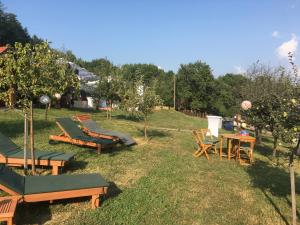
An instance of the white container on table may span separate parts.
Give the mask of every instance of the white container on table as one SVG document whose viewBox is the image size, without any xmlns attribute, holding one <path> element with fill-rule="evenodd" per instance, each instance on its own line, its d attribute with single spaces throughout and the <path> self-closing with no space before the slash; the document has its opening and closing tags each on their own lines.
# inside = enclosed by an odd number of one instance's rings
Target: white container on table
<svg viewBox="0 0 300 225">
<path fill-rule="evenodd" d="M 207 116 L 208 122 L 208 129 L 210 129 L 212 135 L 216 137 L 218 137 L 218 131 L 221 127 L 222 129 L 222 117 L 218 116 Z"/>
</svg>

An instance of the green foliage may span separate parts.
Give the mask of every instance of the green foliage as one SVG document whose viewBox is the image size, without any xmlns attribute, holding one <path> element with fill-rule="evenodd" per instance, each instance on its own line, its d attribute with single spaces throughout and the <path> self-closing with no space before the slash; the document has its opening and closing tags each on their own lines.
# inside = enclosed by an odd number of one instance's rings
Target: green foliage
<svg viewBox="0 0 300 225">
<path fill-rule="evenodd" d="M 293 81 L 291 75 L 283 67 L 275 68 L 270 68 L 260 64 L 255 64 L 248 70 L 248 75 L 249 81 L 243 86 L 242 90 L 243 98 L 252 101 L 252 106 L 251 110 L 243 112 L 249 123 L 260 129 L 265 128 L 271 132 L 274 139 L 274 156 L 275 156 L 278 140 L 281 139 L 286 142 L 291 142 L 295 135 L 292 129 L 288 129 L 288 124 L 293 124 L 297 123 L 298 119 L 296 120 L 293 115 L 297 114 L 294 110 L 298 107 L 293 107 L 294 101 L 299 98 L 299 94 L 297 86 Z M 288 120 L 289 116 L 294 119 Z"/>
<path fill-rule="evenodd" d="M 120 73 L 123 78 L 123 79 L 133 83 L 138 82 L 141 78 L 145 85 L 149 86 L 153 85 L 153 83 L 160 75 L 160 74 L 164 72 L 157 67 L 157 66 L 150 64 L 126 64 L 121 67 Z"/>
<path fill-rule="evenodd" d="M 154 86 L 146 86 L 143 82 L 143 77 L 141 77 L 140 80 L 132 84 L 130 88 L 125 89 L 121 98 L 121 108 L 124 109 L 132 115 L 140 116 L 143 118 L 144 122 L 144 130 L 145 138 L 147 138 L 147 123 L 148 117 L 153 111 L 155 107 L 156 106 L 161 105 L 161 97 L 156 94 Z"/>
<path fill-rule="evenodd" d="M 185 109 L 190 109 L 198 111 L 210 111 L 212 108 L 212 103 L 214 100 L 212 96 L 214 89 L 214 78 L 210 66 L 200 61 L 199 61 L 185 65 L 182 64 L 178 72 L 177 87 L 177 93 L 178 97 L 179 107 Z"/>
<path fill-rule="evenodd" d="M 160 73 L 160 74 L 157 80 L 156 87 L 156 93 L 161 97 L 163 105 L 170 106 L 168 107 L 173 106 L 174 86 L 174 78 L 176 75 L 172 72 L 174 71 L 170 71 L 166 73 L 164 72 Z"/>
<path fill-rule="evenodd" d="M 68 64 L 60 58 L 55 51 L 51 50 L 48 43 L 44 42 L 40 44 L 32 45 L 28 43 L 24 45 L 17 43 L 4 54 L 0 55 L 0 77 L 1 81 L 0 86 L 1 93 L 0 97 L 3 101 L 8 102 L 8 96 L 11 91 L 17 94 L 17 106 L 28 108 L 29 102 L 43 94 L 46 94 L 52 96 L 56 93 L 63 93 L 67 87 L 79 88 L 79 83 L 76 75 L 70 70 L 68 70 Z"/>
<path fill-rule="evenodd" d="M 5 12 L 4 7 L 0 1 L 0 46 L 3 46 L 8 44 L 13 45 L 17 42 L 23 43 L 30 43 L 35 44 L 40 43 L 43 41 L 35 35 L 31 38 L 26 28 L 24 28 L 18 20 L 16 15 L 12 13 L 9 13 Z"/>
<path fill-rule="evenodd" d="M 238 112 L 240 111 L 240 104 L 243 100 L 240 92 L 240 86 L 244 84 L 248 81 L 246 77 L 242 75 L 236 74 L 226 74 L 223 76 L 217 77 L 219 78 L 215 80 L 215 85 L 214 92 L 211 94 L 214 96 L 214 100 L 212 104 L 213 109 L 212 109 L 216 114 L 224 116 L 229 116 L 229 117 L 234 115 Z"/>
</svg>

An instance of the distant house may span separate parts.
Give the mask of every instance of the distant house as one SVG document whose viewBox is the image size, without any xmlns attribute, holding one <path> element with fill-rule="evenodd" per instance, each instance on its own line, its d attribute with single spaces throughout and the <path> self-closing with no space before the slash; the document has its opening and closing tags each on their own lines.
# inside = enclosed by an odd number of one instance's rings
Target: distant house
<svg viewBox="0 0 300 225">
<path fill-rule="evenodd" d="M 86 70 L 86 69 L 79 66 L 72 62 L 67 62 L 70 66 L 75 72 L 80 82 L 80 99 L 74 101 L 73 107 L 78 108 L 95 108 L 96 106 L 94 102 L 92 97 L 90 97 L 90 93 L 88 93 L 90 88 L 89 87 L 96 85 L 99 79 L 99 77 L 93 73 Z"/>
</svg>

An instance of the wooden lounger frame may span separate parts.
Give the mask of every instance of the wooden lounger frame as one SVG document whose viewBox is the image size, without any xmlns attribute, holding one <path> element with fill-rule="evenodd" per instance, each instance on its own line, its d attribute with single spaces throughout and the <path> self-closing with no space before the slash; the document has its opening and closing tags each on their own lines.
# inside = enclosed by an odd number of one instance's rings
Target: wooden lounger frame
<svg viewBox="0 0 300 225">
<path fill-rule="evenodd" d="M 13 225 L 13 218 L 15 213 L 16 207 L 18 203 L 20 197 L 18 196 L 9 196 L 5 197 L 1 197 L 0 200 L 0 221 L 6 221 L 7 223 L 7 225 Z"/>
<path fill-rule="evenodd" d="M 118 141 L 121 139 L 118 137 L 112 136 L 103 134 L 90 131 L 89 129 L 83 126 L 81 128 L 83 131 L 84 132 L 88 135 L 92 137 L 99 138 L 109 139 L 114 141 Z M 91 119 L 90 115 L 83 114 L 85 115 L 78 115 L 74 116 L 74 119 L 78 120 L 79 122 L 83 122 L 83 121 Z"/>
<path fill-rule="evenodd" d="M 60 171 L 60 168 L 64 167 L 67 162 L 68 161 L 58 160 L 47 160 L 41 159 L 43 160 L 37 159 L 35 159 L 35 165 L 38 166 L 48 166 L 52 167 L 52 175 L 58 175 Z M 5 157 L 1 155 L 0 156 L 0 163 L 3 163 L 7 165 L 8 166 L 20 167 L 24 166 L 24 159 L 13 158 Z M 31 159 L 27 159 L 27 163 L 28 165 L 32 165 L 32 161 Z"/>
<path fill-rule="evenodd" d="M 102 145 L 97 143 L 87 141 L 83 141 L 79 139 L 75 139 L 71 138 L 71 137 L 64 129 L 59 123 L 60 122 L 56 122 L 57 126 L 63 131 L 63 133 L 59 135 L 50 135 L 49 138 L 51 140 L 63 142 L 70 143 L 75 145 L 84 146 L 92 147 L 97 149 L 97 153 L 99 154 L 101 153 Z"/>
<path fill-rule="evenodd" d="M 107 194 L 107 187 L 88 188 L 76 190 L 71 190 L 54 192 L 42 193 L 23 195 L 22 196 L 18 193 L 0 184 L 0 189 L 9 194 L 13 196 L 19 197 L 21 202 L 34 202 L 49 201 L 51 202 L 55 200 L 68 199 L 72 198 L 85 197 L 91 197 L 91 205 L 93 209 L 94 209 L 100 206 L 100 195 L 104 195 Z"/>
</svg>

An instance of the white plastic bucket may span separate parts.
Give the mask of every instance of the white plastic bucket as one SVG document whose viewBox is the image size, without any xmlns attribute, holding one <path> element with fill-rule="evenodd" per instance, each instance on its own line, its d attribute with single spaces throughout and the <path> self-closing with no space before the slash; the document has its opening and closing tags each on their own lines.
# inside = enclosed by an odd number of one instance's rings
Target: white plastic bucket
<svg viewBox="0 0 300 225">
<path fill-rule="evenodd" d="M 218 131 L 221 127 L 222 129 L 222 117 L 218 116 L 207 116 L 208 122 L 208 130 L 209 128 L 213 136 L 218 137 Z"/>
</svg>

